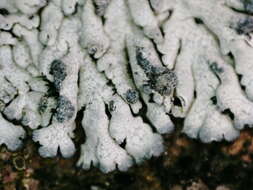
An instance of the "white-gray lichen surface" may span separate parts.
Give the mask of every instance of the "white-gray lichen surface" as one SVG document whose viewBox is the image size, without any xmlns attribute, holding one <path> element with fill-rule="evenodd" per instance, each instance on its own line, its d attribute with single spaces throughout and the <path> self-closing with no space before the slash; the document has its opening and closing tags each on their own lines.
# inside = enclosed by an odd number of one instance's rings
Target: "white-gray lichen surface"
<svg viewBox="0 0 253 190">
<path fill-rule="evenodd" d="M 99 167 L 104 173 L 118 169 L 124 171 L 134 164 L 161 154 L 164 150 L 162 135 L 173 131 L 174 126 L 172 118 L 182 118 L 184 122 L 182 132 L 193 138 L 198 138 L 204 142 L 227 140 L 232 141 L 238 136 L 241 129 L 253 126 L 253 0 L 0 0 L 0 145 L 5 145 L 13 151 L 20 147 L 24 138 L 29 138 L 28 131 L 32 131 L 32 139 L 40 144 L 39 153 L 44 157 L 55 157 L 58 152 L 64 157 L 71 157 L 79 147 L 82 153 L 77 164 L 87 170 L 92 166 Z M 73 142 L 77 119 L 82 120 L 81 124 L 85 133 L 85 143 L 77 148 Z"/>
</svg>

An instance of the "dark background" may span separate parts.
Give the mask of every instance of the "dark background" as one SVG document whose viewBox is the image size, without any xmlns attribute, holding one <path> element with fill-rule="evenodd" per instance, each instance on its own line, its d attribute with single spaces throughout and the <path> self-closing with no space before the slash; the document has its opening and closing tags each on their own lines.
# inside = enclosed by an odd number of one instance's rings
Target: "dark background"
<svg viewBox="0 0 253 190">
<path fill-rule="evenodd" d="M 159 158 L 153 158 L 131 168 L 126 172 L 121 172 L 115 171 L 108 174 L 103 174 L 96 168 L 85 171 L 75 166 L 80 154 L 78 151 L 72 159 L 64 159 L 59 156 L 55 158 L 46 159 L 39 156 L 37 151 L 39 146 L 30 140 L 25 140 L 23 148 L 16 152 L 9 152 L 4 145 L 0 147 L 0 190 L 84 190 L 249 190 L 253 189 L 253 166 L 252 162 L 253 156 L 253 131 L 249 129 L 242 131 L 240 137 L 233 143 L 224 142 L 204 144 L 196 140 L 190 139 L 180 132 L 180 126 L 176 131 L 169 135 L 164 135 L 165 152 Z M 76 137 L 75 142 L 77 147 L 85 141 L 85 135 L 80 127 L 75 130 Z"/>
</svg>

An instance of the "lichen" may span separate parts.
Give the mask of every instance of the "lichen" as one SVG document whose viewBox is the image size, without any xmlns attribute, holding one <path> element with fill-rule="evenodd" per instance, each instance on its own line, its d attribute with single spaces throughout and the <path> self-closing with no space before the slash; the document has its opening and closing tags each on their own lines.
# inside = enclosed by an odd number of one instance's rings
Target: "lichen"
<svg viewBox="0 0 253 190">
<path fill-rule="evenodd" d="M 182 132 L 193 138 L 199 139 L 203 142 L 234 140 L 245 126 L 253 127 L 253 65 L 253 43 L 252 39 L 253 23 L 251 14 L 253 9 L 252 0 L 206 0 L 175 0 L 171 1 L 161 0 L 51 0 L 1 0 L 0 6 L 0 144 L 5 144 L 9 149 L 14 150 L 20 147 L 25 136 L 25 128 L 29 127 L 32 132 L 33 140 L 40 143 L 39 153 L 44 157 L 54 157 L 59 153 L 64 157 L 71 157 L 79 147 L 74 145 L 75 128 L 82 126 L 86 136 L 78 163 L 83 169 L 89 169 L 92 165 L 98 167 L 105 173 L 116 169 L 127 170 L 131 165 L 161 154 L 164 150 L 162 134 L 172 133 L 174 126 L 174 118 L 183 118 Z"/>
</svg>

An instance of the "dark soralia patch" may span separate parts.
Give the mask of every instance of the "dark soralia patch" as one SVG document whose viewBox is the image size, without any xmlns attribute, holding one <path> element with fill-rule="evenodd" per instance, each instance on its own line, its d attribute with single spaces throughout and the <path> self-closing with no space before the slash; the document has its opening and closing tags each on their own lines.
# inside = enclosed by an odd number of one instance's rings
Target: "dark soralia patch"
<svg viewBox="0 0 253 190">
<path fill-rule="evenodd" d="M 152 66 L 149 61 L 144 55 L 143 52 L 144 48 L 140 47 L 137 47 L 136 50 L 136 57 L 137 63 L 144 71 L 146 75 L 149 75 L 151 73 L 152 67 Z"/>
<path fill-rule="evenodd" d="M 67 76 L 66 69 L 66 65 L 60 60 L 54 60 L 51 64 L 50 71 L 50 75 L 51 73 L 54 77 L 54 84 L 55 88 L 59 91 L 61 87 L 62 83 L 62 82 L 66 77 Z"/>
<path fill-rule="evenodd" d="M 241 0 L 241 2 L 242 2 L 244 6 L 244 10 L 250 13 L 253 13 L 253 0 Z"/>
<path fill-rule="evenodd" d="M 139 98 L 138 92 L 135 90 L 130 89 L 126 92 L 125 97 L 127 102 L 131 104 L 133 104 L 137 102 Z"/>
<path fill-rule="evenodd" d="M 74 114 L 75 110 L 75 108 L 69 100 L 64 96 L 59 96 L 58 100 L 57 101 L 57 105 L 56 112 L 54 116 L 55 116 L 58 122 L 62 123 L 72 118 Z"/>
<path fill-rule="evenodd" d="M 158 75 L 156 75 L 152 78 L 150 79 L 151 87 L 157 91 L 162 95 L 170 95 L 172 91 L 176 86 L 177 82 L 177 78 L 174 72 L 169 70 L 170 69 L 166 69 L 164 72 Z"/>
<path fill-rule="evenodd" d="M 38 107 L 38 110 L 40 114 L 43 114 L 47 108 L 48 106 L 48 98 L 45 96 L 43 96 L 40 100 Z"/>
<path fill-rule="evenodd" d="M 174 71 L 168 69 L 164 67 L 156 67 L 151 64 L 148 59 L 144 56 L 143 52 L 144 48 L 138 47 L 136 49 L 136 55 L 137 63 L 144 71 L 149 80 L 148 82 L 148 86 L 152 89 L 158 92 L 162 95 L 170 95 L 174 88 L 176 87 L 177 83 L 177 77 Z"/>
<path fill-rule="evenodd" d="M 247 17 L 246 19 L 239 21 L 236 27 L 236 32 L 240 35 L 247 35 L 253 31 L 253 19 L 251 17 Z"/>
</svg>

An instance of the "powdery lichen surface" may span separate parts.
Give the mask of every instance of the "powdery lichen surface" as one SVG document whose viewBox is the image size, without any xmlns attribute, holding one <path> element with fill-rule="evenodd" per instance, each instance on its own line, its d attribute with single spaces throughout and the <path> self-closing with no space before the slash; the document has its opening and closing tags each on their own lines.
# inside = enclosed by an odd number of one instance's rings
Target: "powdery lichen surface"
<svg viewBox="0 0 253 190">
<path fill-rule="evenodd" d="M 77 114 L 82 115 L 82 125 L 86 138 L 81 148 L 81 156 L 77 164 L 88 170 L 92 165 L 98 167 L 105 173 L 117 169 L 125 171 L 134 163 L 138 163 L 153 156 L 159 156 L 163 151 L 163 142 L 161 134 L 170 133 L 174 127 L 171 117 L 184 118 L 183 132 L 193 138 L 200 138 L 202 142 L 220 141 L 224 139 L 230 141 L 236 138 L 244 127 L 253 125 L 253 43 L 252 39 L 253 23 L 253 2 L 246 0 L 137 0 L 0 0 L 0 144 L 5 144 L 11 151 L 20 147 L 27 130 L 32 130 L 33 140 L 40 143 L 39 153 L 44 157 L 54 157 L 59 152 L 65 157 L 71 157 L 75 152 L 76 148 L 73 142 Z"/>
</svg>

